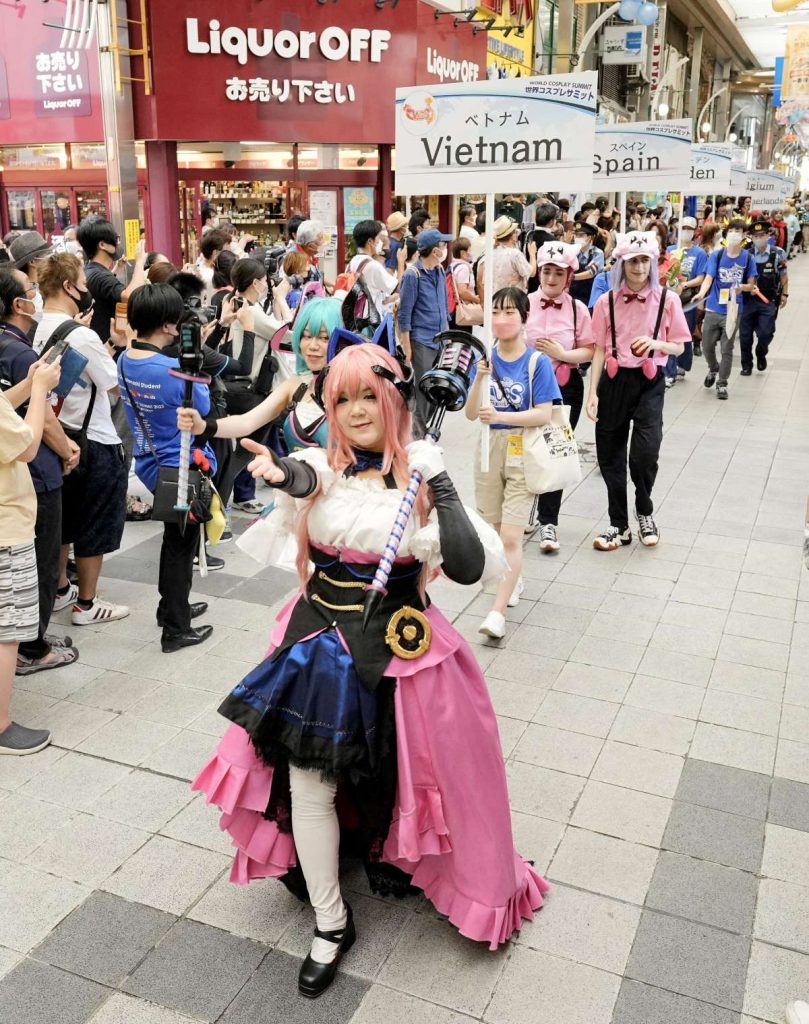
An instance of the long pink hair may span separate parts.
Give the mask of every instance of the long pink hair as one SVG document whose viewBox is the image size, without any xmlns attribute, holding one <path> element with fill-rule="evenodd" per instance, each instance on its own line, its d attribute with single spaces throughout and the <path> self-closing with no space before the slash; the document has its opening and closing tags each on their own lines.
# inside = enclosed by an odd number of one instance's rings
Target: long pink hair
<svg viewBox="0 0 809 1024">
<path fill-rule="evenodd" d="M 339 425 L 336 414 L 337 401 L 343 393 L 351 399 L 369 389 L 375 396 L 384 428 L 383 475 L 392 472 L 398 484 L 404 489 L 410 476 L 406 447 L 412 440 L 412 416 L 404 399 L 391 382 L 373 372 L 373 365 L 382 365 L 400 378 L 403 370 L 397 361 L 382 347 L 369 343 L 347 347 L 336 355 L 329 365 L 323 395 L 328 427 L 327 453 L 330 467 L 338 474 L 357 462 L 351 444 Z M 304 507 L 297 523 L 298 555 L 297 566 L 302 585 L 306 585 L 309 575 L 309 547 L 308 516 L 316 495 Z M 426 522 L 429 510 L 424 488 L 420 488 L 414 511 L 422 524 Z"/>
</svg>

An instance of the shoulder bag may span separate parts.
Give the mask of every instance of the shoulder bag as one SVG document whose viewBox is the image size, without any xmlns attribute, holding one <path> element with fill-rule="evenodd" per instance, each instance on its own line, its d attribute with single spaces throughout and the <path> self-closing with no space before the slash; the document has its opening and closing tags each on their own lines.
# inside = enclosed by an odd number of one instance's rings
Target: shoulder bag
<svg viewBox="0 0 809 1024">
<path fill-rule="evenodd" d="M 164 522 L 177 522 L 176 506 L 178 493 L 179 467 L 161 466 L 150 432 L 134 397 L 126 377 L 122 360 L 119 364 L 120 376 L 144 438 L 158 467 L 157 480 L 155 486 L 151 518 L 155 521 Z M 187 500 L 189 505 L 201 497 L 203 486 L 203 475 L 199 469 L 189 467 L 189 482 Z"/>
<path fill-rule="evenodd" d="M 483 308 L 482 304 L 476 304 L 465 301 L 460 298 L 454 273 L 451 264 L 448 271 L 455 297 L 456 303 L 454 314 L 456 326 L 460 327 L 469 326 L 479 326 L 483 324 Z"/>
<path fill-rule="evenodd" d="M 552 407 L 551 421 L 543 426 L 523 428 L 523 461 L 526 486 L 529 491 L 536 494 L 565 490 L 579 483 L 582 478 L 581 468 L 575 436 L 570 425 L 570 406 L 555 403 Z M 534 408 L 533 397 L 533 381 L 540 354 L 535 352 L 529 363 L 529 392 L 530 408 Z"/>
</svg>

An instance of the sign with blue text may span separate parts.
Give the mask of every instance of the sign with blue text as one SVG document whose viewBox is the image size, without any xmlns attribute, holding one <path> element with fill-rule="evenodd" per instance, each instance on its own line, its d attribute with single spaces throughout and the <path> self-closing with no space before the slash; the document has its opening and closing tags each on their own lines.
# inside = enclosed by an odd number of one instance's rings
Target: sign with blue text
<svg viewBox="0 0 809 1024">
<path fill-rule="evenodd" d="M 593 158 L 593 187 L 597 190 L 628 191 L 687 191 L 691 167 L 691 119 L 680 120 L 621 123 L 598 126 L 595 135 L 595 148 Z"/>
<path fill-rule="evenodd" d="M 693 144 L 691 148 L 690 194 L 715 194 L 716 190 L 725 191 L 731 187 L 731 178 L 733 147 L 730 143 L 719 143 L 705 142 Z"/>
<path fill-rule="evenodd" d="M 395 192 L 400 195 L 531 192 L 564 189 L 582 193 L 591 190 L 597 94 L 596 72 L 488 81 L 396 90 L 396 157 Z"/>
</svg>

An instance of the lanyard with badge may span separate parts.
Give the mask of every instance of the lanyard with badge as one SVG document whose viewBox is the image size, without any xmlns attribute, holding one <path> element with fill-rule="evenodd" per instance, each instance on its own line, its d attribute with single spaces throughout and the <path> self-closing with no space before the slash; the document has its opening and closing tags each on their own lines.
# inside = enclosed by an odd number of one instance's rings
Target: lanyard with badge
<svg viewBox="0 0 809 1024">
<path fill-rule="evenodd" d="M 523 456 L 524 452 L 522 428 L 517 432 L 509 432 L 507 440 L 506 466 L 523 466 Z M 522 411 L 519 405 L 514 403 L 505 389 L 495 366 L 493 350 L 491 358 L 492 378 L 512 412 L 518 413 Z"/>
</svg>

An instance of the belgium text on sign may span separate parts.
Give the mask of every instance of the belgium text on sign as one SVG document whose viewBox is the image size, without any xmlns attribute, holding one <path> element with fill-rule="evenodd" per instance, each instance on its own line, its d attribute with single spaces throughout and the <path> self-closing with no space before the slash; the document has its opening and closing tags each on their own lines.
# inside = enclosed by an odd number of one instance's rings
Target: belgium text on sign
<svg viewBox="0 0 809 1024">
<path fill-rule="evenodd" d="M 792 193 L 792 183 L 781 174 L 777 172 L 768 170 L 748 170 L 746 173 L 745 194 L 749 195 L 753 204 L 763 206 L 771 209 L 782 204 Z"/>
<path fill-rule="evenodd" d="M 687 119 L 666 121 L 640 122 L 599 126 L 596 131 L 595 141 L 593 185 L 595 189 L 655 191 L 666 190 L 686 191 L 690 177 L 691 155 L 691 121 Z"/>
<path fill-rule="evenodd" d="M 733 146 L 728 143 L 715 143 L 706 142 L 691 145 L 691 166 L 690 179 L 693 194 L 713 193 L 717 190 L 728 190 L 731 186 L 731 177 Z"/>
<path fill-rule="evenodd" d="M 396 90 L 396 190 L 398 194 L 441 194 L 557 190 L 584 192 L 591 188 L 597 88 L 595 71 L 578 74 L 503 80 Z"/>
</svg>

